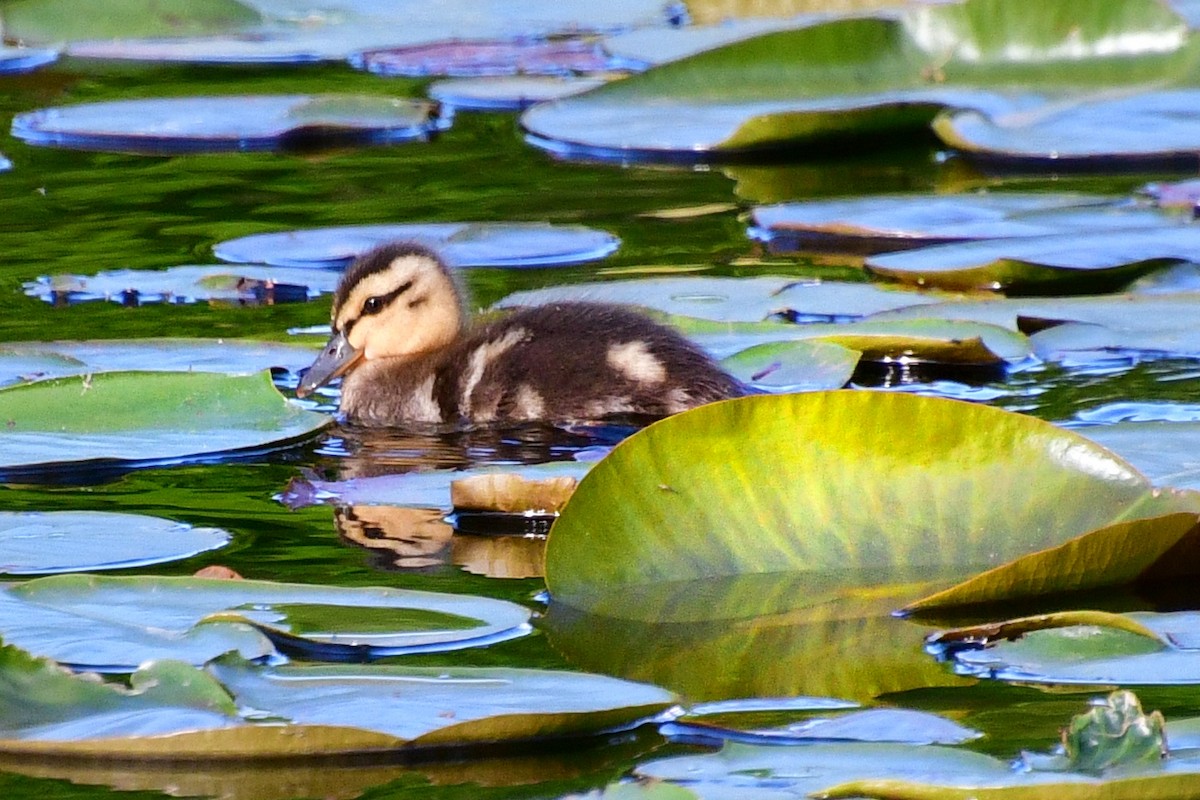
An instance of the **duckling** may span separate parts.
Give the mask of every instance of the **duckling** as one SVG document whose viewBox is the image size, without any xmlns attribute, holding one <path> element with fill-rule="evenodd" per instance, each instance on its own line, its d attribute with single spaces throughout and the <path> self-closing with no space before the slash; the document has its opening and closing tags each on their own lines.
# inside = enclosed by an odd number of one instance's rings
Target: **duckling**
<svg viewBox="0 0 1200 800">
<path fill-rule="evenodd" d="M 342 377 L 340 411 L 351 422 L 378 426 L 417 423 L 467 424 L 524 421 L 588 421 L 616 415 L 662 416 L 744 393 L 744 387 L 683 336 L 633 311 L 618 306 L 577 302 L 548 304 L 519 310 L 495 321 L 469 325 L 463 293 L 450 269 L 433 251 L 415 243 L 399 242 L 382 245 L 358 258 L 342 277 L 333 299 L 331 339 L 301 380 L 296 395 L 303 397 L 337 377 Z"/>
</svg>

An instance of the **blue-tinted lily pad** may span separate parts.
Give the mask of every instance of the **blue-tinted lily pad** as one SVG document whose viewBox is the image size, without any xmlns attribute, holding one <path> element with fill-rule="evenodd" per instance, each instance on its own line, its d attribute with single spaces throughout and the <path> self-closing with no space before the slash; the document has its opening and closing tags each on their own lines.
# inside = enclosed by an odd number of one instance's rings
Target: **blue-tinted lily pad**
<svg viewBox="0 0 1200 800">
<path fill-rule="evenodd" d="M 231 538 L 227 532 L 212 528 L 197 528 L 171 520 L 135 514 L 83 511 L 62 511 L 58 512 L 0 512 L 0 573 L 34 574 L 128 568 L 177 560 L 224 546 Z"/>
<path fill-rule="evenodd" d="M 750 236 L 767 242 L 773 252 L 808 250 L 829 250 L 862 253 L 895 251 L 962 241 L 1047 235 L 1077 230 L 1106 231 L 1115 228 L 1160 227 L 1168 220 L 1161 211 L 1100 198 L 1077 195 L 988 193 L 961 195 L 906 195 L 797 202 L 756 208 Z"/>
<path fill-rule="evenodd" d="M 978 646 L 951 645 L 949 652 L 957 666 L 967 673 L 1001 680 L 1070 685 L 1190 685 L 1200 682 L 1200 614 L 1188 611 L 1171 613 L 1138 612 L 1120 615 L 1093 614 L 1095 621 L 1089 624 L 1072 624 L 1072 613 L 1063 613 L 1063 625 L 1002 634 Z M 1021 624 L 1021 619 L 996 624 L 999 630 Z M 1049 616 L 1046 624 L 1052 624 L 1053 614 Z"/>
<path fill-rule="evenodd" d="M 272 368 L 283 368 L 295 372 L 311 363 L 313 349 L 297 345 L 261 341 L 147 338 L 134 340 L 101 340 L 70 342 L 13 342 L 0 345 L 0 386 L 43 379 L 103 372 L 140 370 L 200 372 L 250 373 Z"/>
<path fill-rule="evenodd" d="M 1184 489 L 1200 490 L 1200 422 L 1131 421 L 1112 424 L 1076 428 L 1077 432 L 1119 454 L 1140 470 L 1156 485 Z"/>
<path fill-rule="evenodd" d="M 433 105 L 422 101 L 363 95 L 247 95 L 243 96 L 159 98 L 115 101 L 43 109 L 18 115 L 13 119 L 12 134 L 32 144 L 90 150 L 161 154 L 214 151 L 275 149 L 293 143 L 313 144 L 342 142 L 381 143 L 422 139 L 439 126 Z"/>
<path fill-rule="evenodd" d="M 55 304 L 105 300 L 130 306 L 152 303 L 189 303 L 201 301 L 236 303 L 240 305 L 267 305 L 305 301 L 334 291 L 340 277 L 338 273 L 318 270 L 250 265 L 234 267 L 222 265 L 177 266 L 164 270 L 113 270 L 89 276 L 65 275 L 42 276 L 24 285 L 26 294 Z"/>
<path fill-rule="evenodd" d="M 0 418 L 7 421 L 0 429 L 0 471 L 12 474 L 61 469 L 64 464 L 131 467 L 278 448 L 309 435 L 330 423 L 330 417 L 291 405 L 274 389 L 268 372 L 239 376 L 200 372 L 111 372 L 41 381 L 0 389 Z"/>
<path fill-rule="evenodd" d="M 481 597 L 381 588 L 359 588 L 186 577 L 103 577 L 88 575 L 59 575 L 13 585 L 0 592 L 0 635 L 8 642 L 74 666 L 118 671 L 155 658 L 174 658 L 198 665 L 233 649 L 249 659 L 286 651 L 319 660 L 345 660 L 481 646 L 528 633 L 529 610 L 513 603 Z"/>
<path fill-rule="evenodd" d="M 568 157 L 675 159 L 688 161 L 760 151 L 775 151 L 866 136 L 920 136 L 941 109 L 969 109 L 995 117 L 1043 109 L 1050 98 L 1088 86 L 1144 86 L 1189 75 L 1192 60 L 1187 23 L 1161 4 L 1138 0 L 1136 7 L 1087 5 L 1071 0 L 1053 0 L 1033 6 L 1020 16 L 1005 12 L 994 0 L 971 0 L 952 4 L 911 4 L 891 17 L 841 19 L 772 32 L 654 67 L 639 75 L 578 96 L 533 107 L 521 118 L 533 144 Z"/>
<path fill-rule="evenodd" d="M 762 714 L 726 714 L 717 719 L 687 715 L 664 727 L 662 732 L 668 736 L 719 742 L 734 741 L 755 744 L 799 744 L 822 741 L 897 742 L 913 744 L 959 744 L 981 737 L 982 733 L 937 715 L 908 709 L 874 708 L 845 713 L 839 716 L 813 718 L 788 724 L 764 727 L 754 721 Z"/>
<path fill-rule="evenodd" d="M 650 0 L 629 0 L 600 4 L 586 0 L 490 5 L 470 0 L 445 0 L 434 5 L 414 0 L 381 4 L 370 0 L 339 0 L 335 8 L 298 9 L 294 3 L 271 0 L 247 0 L 262 16 L 260 23 L 224 27 L 202 37 L 193 30 L 143 30 L 127 24 L 125 28 L 107 32 L 90 19 L 91 29 L 50 37 L 53 41 L 71 40 L 66 52 L 79 57 L 210 63 L 303 63 L 346 59 L 361 51 L 421 45 L 450 40 L 485 40 L 603 33 L 635 27 L 665 27 L 669 18 L 661 3 Z M 131 38 L 144 36 L 172 38 Z"/>
<path fill-rule="evenodd" d="M 12 169 L 12 162 L 6 157 L 2 154 L 0 154 L 0 172 L 6 171 Z"/>
<path fill-rule="evenodd" d="M 783 277 L 729 278 L 670 277 L 564 285 L 513 293 L 498 302 L 495 307 L 504 308 L 568 301 L 596 301 L 638 306 L 681 316 L 725 322 L 759 322 L 773 315 L 803 321 L 844 321 L 887 310 L 938 302 L 939 296 L 920 292 L 897 290 L 864 283 L 809 282 Z"/>
<path fill-rule="evenodd" d="M 1164 223 L 1153 227 L 1124 230 L 1080 231 L 1056 235 L 968 242 L 872 256 L 866 259 L 866 268 L 872 275 L 916 285 L 952 289 L 981 289 L 1036 293 L 1101 292 L 1122 287 L 1138 277 L 1167 265 L 1200 260 L 1200 226 Z"/>
<path fill-rule="evenodd" d="M 382 243 L 398 240 L 418 241 L 434 248 L 452 265 L 463 267 L 533 267 L 584 262 L 603 258 L 617 249 L 620 241 L 610 233 L 576 225 L 553 225 L 541 223 L 428 223 L 421 224 L 367 225 L 309 229 L 252 235 L 222 242 L 214 246 L 214 255 L 225 261 L 301 267 L 335 268 L 347 265 L 357 256 Z"/>
<path fill-rule="evenodd" d="M 435 82 L 427 89 L 430 97 L 446 105 L 462 109 L 488 111 L 514 111 L 523 109 L 537 103 L 563 98 L 596 88 L 606 81 L 602 78 L 539 76 L 515 76 L 447 79 Z"/>
<path fill-rule="evenodd" d="M 0 74 L 10 74 L 28 72 L 56 61 L 58 57 L 58 51 L 51 49 L 43 49 L 5 46 L 0 45 Z"/>
<path fill-rule="evenodd" d="M 835 343 L 816 341 L 775 341 L 752 346 L 722 360 L 721 367 L 748 386 L 767 392 L 791 392 L 841 388 L 848 383 L 862 354 L 858 351 Z"/>
<path fill-rule="evenodd" d="M 933 122 L 933 129 L 948 146 L 977 157 L 1014 163 L 1039 163 L 1066 166 L 1074 164 L 1109 165 L 1180 161 L 1193 163 L 1200 148 L 1200 89 L 1175 89 L 1052 106 L 1042 113 L 1001 115 L 970 111 L 948 112 Z"/>
<path fill-rule="evenodd" d="M 353 65 L 377 74 L 413 77 L 440 76 L 475 77 L 493 75 L 565 75 L 602 72 L 614 68 L 613 60 L 605 55 L 597 43 L 591 40 L 562 38 L 550 40 L 523 39 L 508 41 L 452 41 L 364 52 L 350 59 Z"/>
</svg>

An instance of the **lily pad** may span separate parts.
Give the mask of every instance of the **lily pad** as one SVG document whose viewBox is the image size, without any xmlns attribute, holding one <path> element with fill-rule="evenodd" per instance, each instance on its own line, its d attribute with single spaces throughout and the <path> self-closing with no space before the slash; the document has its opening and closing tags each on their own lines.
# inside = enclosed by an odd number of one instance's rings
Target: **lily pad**
<svg viewBox="0 0 1200 800">
<path fill-rule="evenodd" d="M 1106 231 L 1114 228 L 1159 227 L 1169 221 L 1162 211 L 1107 199 L 1077 195 L 988 193 L 963 195 L 905 195 L 810 201 L 755 208 L 750 236 L 767 242 L 772 252 L 827 250 L 860 253 L 888 252 L 962 241 L 1049 235 L 1073 230 Z"/>
<path fill-rule="evenodd" d="M 281 267 L 210 265 L 177 266 L 164 270 L 118 270 L 102 272 L 90 276 L 70 275 L 43 276 L 24 285 L 25 294 L 56 304 L 100 300 L 116 302 L 126 306 L 153 303 L 191 303 L 200 301 L 236 303 L 242 305 L 268 305 L 309 300 L 335 290 L 341 274 L 330 271 Z"/>
<path fill-rule="evenodd" d="M 1200 149 L 1200 134 L 1198 130 L 1200 89 L 1175 89 L 1080 101 L 1052 105 L 1041 111 L 1011 114 L 985 114 L 969 110 L 945 113 L 933 121 L 933 129 L 946 145 L 974 157 L 1014 164 L 1044 164 L 1064 168 L 1084 164 L 1109 166 L 1174 162 L 1192 163 Z"/>
<path fill-rule="evenodd" d="M 1122 287 L 1138 277 L 1164 266 L 1200 259 L 1200 226 L 1164 224 L 1160 227 L 1133 230 L 1083 231 L 1048 236 L 968 242 L 867 257 L 865 267 L 872 275 L 911 284 L 957 290 L 980 289 L 1030 293 L 1098 292 Z"/>
<path fill-rule="evenodd" d="M 101 0 L 92 7 L 95 19 L 86 19 L 75 13 L 78 9 L 68 0 L 33 0 L 7 4 L 4 9 L 4 35 L 9 38 L 45 43 L 88 38 L 206 35 L 237 30 L 259 21 L 260 17 L 248 4 L 231 0 L 216 0 L 200 4 L 191 3 L 186 0 Z"/>
<path fill-rule="evenodd" d="M 959 668 L 969 674 L 1001 680 L 1067 685 L 1191 685 L 1200 682 L 1200 616 L 1195 612 L 1155 613 L 1137 612 L 1123 615 L 1094 615 L 1081 624 L 1074 613 L 1048 615 L 1044 627 L 1002 634 L 994 640 L 975 645 L 952 645 L 947 652 Z M 1020 620 L 995 624 L 1001 632 Z M 941 633 L 939 639 L 955 636 L 954 630 Z M 1130 626 L 1147 629 L 1151 636 L 1133 630 Z"/>
<path fill-rule="evenodd" d="M 140 31 L 132 26 L 105 35 L 103 29 L 84 30 L 72 36 L 50 35 L 51 40 L 71 39 L 66 52 L 77 57 L 208 63 L 309 63 L 317 61 L 343 61 L 364 50 L 423 45 L 450 40 L 485 40 L 603 33 L 635 27 L 663 28 L 669 20 L 662 5 L 652 0 L 624 0 L 603 4 L 579 0 L 527 3 L 516 9 L 505 3 L 447 0 L 434 6 L 413 0 L 381 4 L 365 0 L 340 0 L 334 8 L 309 12 L 286 0 L 247 0 L 247 4 L 262 15 L 262 23 L 237 27 L 228 33 L 199 36 L 180 35 L 187 31 Z M 117 37 L 154 36 L 150 39 Z"/>
<path fill-rule="evenodd" d="M 703 582 L 779 572 L 810 576 L 838 592 L 838 588 L 923 581 L 955 581 L 1120 521 L 1156 517 L 1173 510 L 1169 498 L 1156 499 L 1147 480 L 1123 460 L 1083 438 L 1028 417 L 956 401 L 898 394 L 854 391 L 749 397 L 713 404 L 656 423 L 621 443 L 583 479 L 552 529 L 546 555 L 547 584 L 555 603 L 620 618 L 671 620 L 708 619 L 718 610 L 701 600 Z M 778 596 L 791 609 L 814 601 L 809 597 Z M 791 442 L 785 458 L 775 443 Z M 638 600 L 653 591 L 655 602 Z"/>
<path fill-rule="evenodd" d="M 919 318 L 890 321 L 859 320 L 843 323 L 811 323 L 800 325 L 767 322 L 757 323 L 719 323 L 671 317 L 669 321 L 711 352 L 720 355 L 743 348 L 761 346 L 771 342 L 807 342 L 814 345 L 821 343 L 841 346 L 859 353 L 863 361 L 905 363 L 931 363 L 976 366 L 999 365 L 1024 361 L 1032 355 L 1030 340 L 1022 335 L 997 326 L 981 323 Z"/>
<path fill-rule="evenodd" d="M 239 376 L 193 372 L 114 372 L 47 380 L 0 389 L 0 418 L 7 422 L 0 430 L 0 470 L 11 475 L 72 464 L 140 466 L 215 456 L 220 453 L 257 452 L 278 447 L 307 436 L 330 423 L 330 417 L 290 405 L 273 387 L 269 373 Z"/>
<path fill-rule="evenodd" d="M 509 41 L 449 41 L 423 45 L 362 52 L 351 58 L 351 64 L 359 68 L 382 75 L 414 77 L 443 76 L 475 77 L 493 75 L 562 75 L 603 72 L 614 68 L 614 61 L 604 54 L 596 41 L 576 38 L 558 38 L 550 40 L 521 39 Z"/>
<path fill-rule="evenodd" d="M 57 512 L 0 512 L 0 572 L 15 574 L 33 574 L 127 568 L 168 562 L 222 547 L 231 540 L 230 533 L 214 528 L 197 528 L 167 519 L 126 513 L 61 511 Z"/>
<path fill-rule="evenodd" d="M 605 78 L 533 76 L 515 76 L 448 79 L 434 82 L 428 89 L 429 96 L 445 105 L 461 109 L 487 111 L 517 111 L 538 103 L 563 98 L 596 88 L 605 82 Z"/>
<path fill-rule="evenodd" d="M 149 369 L 156 371 L 247 373 L 278 367 L 295 372 L 311 363 L 313 350 L 309 347 L 262 341 L 146 338 L 134 340 L 110 340 L 39 342 L 11 342 L 0 345 L 0 386 L 42 379 L 95 373 Z"/>
<path fill-rule="evenodd" d="M 227 651 L 239 651 L 245 658 L 257 659 L 285 652 L 323 660 L 360 660 L 388 655 L 456 649 L 487 644 L 527 633 L 527 609 L 501 600 L 438 593 L 378 588 L 356 588 L 186 577 L 107 577 L 64 574 L 10 586 L 0 593 L 0 634 L 8 642 L 77 667 L 126 672 L 143 661 L 168 657 L 199 665 Z"/>
<path fill-rule="evenodd" d="M 114 101 L 43 109 L 17 115 L 13 120 L 12 134 L 32 144 L 90 150 L 159 154 L 276 149 L 297 141 L 307 144 L 350 142 L 375 144 L 423 139 L 439 126 L 433 105 L 422 101 L 363 95 L 246 95 L 232 96 L 159 98 Z"/>
<path fill-rule="evenodd" d="M 450 264 L 461 267 L 537 267 L 585 262 L 602 258 L 617 250 L 620 241 L 610 233 L 575 225 L 554 225 L 539 223 L 428 223 L 422 224 L 370 225 L 310 229 L 251 235 L 214 245 L 214 255 L 225 261 L 299 267 L 339 268 L 348 265 L 354 258 L 380 244 L 397 240 L 412 240 L 434 247 Z"/>
<path fill-rule="evenodd" d="M 0 720 L 0 752 L 48 757 L 108 757 L 205 761 L 377 753 L 428 747 L 474 746 L 547 737 L 592 735 L 611 728 L 627 727 L 671 705 L 673 696 L 657 688 L 594 675 L 534 670 L 413 668 L 369 666 L 257 668 L 230 656 L 208 667 L 212 677 L 180 662 L 154 662 L 133 673 L 131 691 L 73 676 L 8 646 L 0 654 L 0 683 L 24 690 L 6 702 Z M 246 711 L 239 718 L 233 700 Z"/>
<path fill-rule="evenodd" d="M 815 341 L 780 342 L 776 341 L 750 347 L 722 360 L 720 365 L 742 383 L 764 391 L 777 392 L 791 392 L 841 388 L 848 383 L 862 354 L 858 351 L 835 343 Z"/>
<path fill-rule="evenodd" d="M 53 49 L 14 47 L 0 45 L 0 74 L 10 74 L 28 72 L 52 63 L 58 59 L 58 52 Z M 8 22 L 6 13 L 5 23 L 7 28 Z"/>
<path fill-rule="evenodd" d="M 981 737 L 982 733 L 934 714 L 907 709 L 874 708 L 848 712 L 839 716 L 813 718 L 790 724 L 763 728 L 738 724 L 740 716 L 759 716 L 727 714 L 716 720 L 683 716 L 661 729 L 668 737 L 715 742 L 734 741 L 755 744 L 799 744 L 822 741 L 899 742 L 913 744 L 960 744 Z"/>
<path fill-rule="evenodd" d="M 1042 108 L 1048 96 L 1091 86 L 1134 86 L 1185 78 L 1194 59 L 1187 24 L 1165 6 L 1148 1 L 1108 8 L 1074 0 L 1051 0 L 1016 15 L 995 0 L 969 0 L 954 4 L 914 4 L 889 17 L 840 19 L 790 30 L 771 32 L 656 67 L 636 76 L 581 95 L 529 109 L 520 120 L 534 144 L 568 157 L 638 158 L 691 160 L 840 140 L 853 135 L 919 136 L 942 108 L 969 109 L 996 116 Z"/>
<path fill-rule="evenodd" d="M 681 316 L 725 322 L 757 322 L 773 316 L 809 321 L 839 322 L 887 310 L 937 302 L 948 297 L 879 287 L 864 283 L 806 282 L 784 277 L 726 278 L 671 277 L 575 284 L 515 292 L 495 304 L 499 309 L 567 301 L 595 301 L 639 306 Z"/>
</svg>

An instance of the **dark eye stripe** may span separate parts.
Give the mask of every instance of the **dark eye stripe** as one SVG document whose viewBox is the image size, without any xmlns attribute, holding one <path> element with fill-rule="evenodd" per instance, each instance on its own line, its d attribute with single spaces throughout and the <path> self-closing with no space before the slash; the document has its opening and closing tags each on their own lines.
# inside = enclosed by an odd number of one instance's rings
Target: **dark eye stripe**
<svg viewBox="0 0 1200 800">
<path fill-rule="evenodd" d="M 370 296 L 364 303 L 364 308 L 359 316 L 347 322 L 344 327 L 344 333 L 348 335 L 353 326 L 364 316 L 369 316 L 379 313 L 386 308 L 397 298 L 412 288 L 413 281 L 409 280 L 392 291 L 382 295 Z M 365 306 L 372 301 L 377 301 L 374 308 L 369 309 Z"/>
</svg>

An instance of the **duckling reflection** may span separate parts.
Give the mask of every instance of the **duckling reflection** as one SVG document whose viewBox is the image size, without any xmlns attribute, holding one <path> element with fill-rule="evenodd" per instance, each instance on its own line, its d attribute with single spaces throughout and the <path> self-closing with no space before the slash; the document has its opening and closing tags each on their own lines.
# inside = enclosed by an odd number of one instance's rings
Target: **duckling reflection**
<svg viewBox="0 0 1200 800">
<path fill-rule="evenodd" d="M 432 570 L 456 564 L 471 573 L 496 578 L 525 578 L 542 576 L 545 538 L 537 536 L 481 536 L 458 533 L 445 520 L 445 512 L 437 509 L 358 505 L 335 507 L 335 523 L 340 537 L 345 541 L 369 549 L 375 558 L 375 565 L 383 569 Z"/>
<path fill-rule="evenodd" d="M 391 243 L 363 255 L 349 267 L 333 298 L 331 340 L 300 382 L 296 395 L 303 397 L 337 377 L 342 377 L 340 409 L 347 420 L 364 425 L 386 426 L 411 423 L 464 424 L 538 420 L 589 421 L 620 415 L 662 416 L 744 393 L 744 388 L 684 336 L 633 311 L 616 306 L 586 303 L 558 303 L 522 309 L 492 322 L 469 324 L 463 292 L 450 269 L 429 249 L 413 243 Z"/>
</svg>

